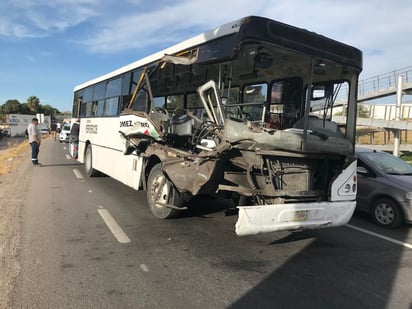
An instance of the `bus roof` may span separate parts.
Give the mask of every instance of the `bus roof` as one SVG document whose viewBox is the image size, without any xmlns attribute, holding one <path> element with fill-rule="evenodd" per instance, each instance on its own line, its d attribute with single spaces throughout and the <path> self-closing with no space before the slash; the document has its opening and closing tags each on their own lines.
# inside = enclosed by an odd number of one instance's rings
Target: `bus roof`
<svg viewBox="0 0 412 309">
<path fill-rule="evenodd" d="M 81 84 L 75 87 L 74 91 L 79 90 L 92 85 L 157 61 L 166 55 L 174 55 L 178 53 L 198 46 L 204 43 L 236 33 L 240 32 L 239 39 L 239 44 L 250 39 L 268 41 L 290 49 L 318 56 L 332 59 L 336 61 L 351 65 L 361 70 L 362 68 L 362 55 L 361 51 L 353 47 L 326 37 L 307 30 L 262 17 L 252 16 L 248 16 L 228 23 L 218 27 L 148 56 L 101 76 Z M 249 26 L 242 27 L 244 24 Z"/>
<path fill-rule="evenodd" d="M 215 39 L 238 32 L 243 19 L 243 18 L 223 25 L 179 43 L 168 48 L 160 51 L 141 59 L 115 70 L 111 72 L 79 85 L 74 88 L 74 91 L 76 91 L 99 82 L 121 74 L 156 61 L 160 60 L 163 56 L 168 55 L 172 55 L 190 48 Z"/>
</svg>

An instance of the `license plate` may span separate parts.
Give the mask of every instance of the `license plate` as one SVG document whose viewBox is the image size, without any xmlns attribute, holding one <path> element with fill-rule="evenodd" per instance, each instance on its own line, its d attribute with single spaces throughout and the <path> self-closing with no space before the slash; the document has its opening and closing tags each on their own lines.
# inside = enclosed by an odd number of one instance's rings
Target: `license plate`
<svg viewBox="0 0 412 309">
<path fill-rule="evenodd" d="M 308 218 L 309 210 L 300 210 L 295 211 L 294 221 L 306 221 Z"/>
</svg>

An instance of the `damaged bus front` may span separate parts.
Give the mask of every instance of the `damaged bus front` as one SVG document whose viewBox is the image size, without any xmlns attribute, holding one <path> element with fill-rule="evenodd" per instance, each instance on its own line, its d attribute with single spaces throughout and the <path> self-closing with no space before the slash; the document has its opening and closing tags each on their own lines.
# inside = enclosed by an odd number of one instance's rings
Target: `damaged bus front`
<svg viewBox="0 0 412 309">
<path fill-rule="evenodd" d="M 356 160 L 354 154 L 354 137 L 356 109 L 356 85 L 360 68 L 352 58 L 344 62 L 342 56 L 327 57 L 327 53 L 312 54 L 313 50 L 306 46 L 293 50 L 266 40 L 262 36 L 261 41 L 243 39 L 230 60 L 204 64 L 197 63 L 192 52 L 191 61 L 186 57 L 170 57 L 162 59 L 162 67 L 172 66 L 179 77 L 178 66 L 190 65 L 190 71 L 202 75 L 212 74 L 215 78 L 197 88 L 198 102 L 192 106 L 186 101 L 169 118 L 168 111 L 151 106 L 147 111 L 148 125 L 144 129 L 137 123 L 137 131 L 151 129 L 155 134 L 145 140 L 143 148 L 137 147 L 138 153 L 144 153 L 148 163 L 155 156 L 160 159 L 156 177 L 146 173 L 149 205 L 155 215 L 166 218 L 176 215 L 186 200 L 199 194 L 229 193 L 238 206 L 239 216 L 235 229 L 238 236 L 274 231 L 304 229 L 337 226 L 344 224 L 350 219 L 355 209 L 356 187 Z M 154 102 L 158 88 L 150 77 L 162 74 L 154 72 L 161 69 L 157 67 L 146 72 L 145 92 L 154 95 L 147 100 Z M 346 114 L 347 123 L 333 123 L 333 114 Z M 141 145 L 143 139 L 139 137 L 133 141 L 133 145 Z"/>
</svg>

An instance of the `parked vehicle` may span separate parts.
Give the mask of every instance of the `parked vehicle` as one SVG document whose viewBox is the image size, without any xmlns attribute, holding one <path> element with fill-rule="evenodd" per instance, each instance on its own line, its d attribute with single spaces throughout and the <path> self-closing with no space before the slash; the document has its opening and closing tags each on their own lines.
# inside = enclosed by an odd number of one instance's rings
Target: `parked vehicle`
<svg viewBox="0 0 412 309">
<path fill-rule="evenodd" d="M 389 228 L 395 228 L 400 226 L 403 222 L 412 223 L 412 168 L 409 164 L 397 157 L 385 152 L 364 148 L 356 148 L 356 153 L 358 160 L 357 172 L 358 176 L 357 210 L 364 211 L 370 214 L 375 222 L 379 225 Z"/>
<path fill-rule="evenodd" d="M 69 141 L 70 131 L 70 124 L 65 124 L 62 129 L 60 133 L 59 134 L 59 141 L 62 142 L 67 142 Z"/>
<path fill-rule="evenodd" d="M 46 135 L 50 133 L 49 129 L 47 128 L 42 128 L 41 130 L 40 128 L 40 132 L 43 134 L 41 135 L 45 134 L 46 134 Z"/>
</svg>

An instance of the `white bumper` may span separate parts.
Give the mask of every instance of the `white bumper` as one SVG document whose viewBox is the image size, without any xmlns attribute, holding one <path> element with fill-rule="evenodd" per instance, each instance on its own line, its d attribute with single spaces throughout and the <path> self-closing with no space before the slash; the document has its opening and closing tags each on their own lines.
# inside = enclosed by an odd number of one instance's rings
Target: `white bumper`
<svg viewBox="0 0 412 309">
<path fill-rule="evenodd" d="M 261 233 L 272 232 L 286 230 L 314 229 L 318 228 L 340 226 L 346 224 L 352 216 L 356 205 L 356 201 L 336 201 L 334 202 L 324 202 L 301 204 L 279 204 L 255 206 L 239 206 L 239 216 L 236 225 L 236 234 L 239 236 L 253 235 Z"/>
</svg>

